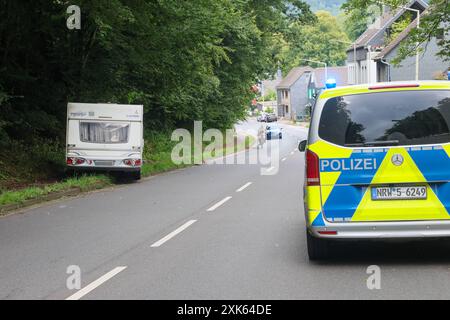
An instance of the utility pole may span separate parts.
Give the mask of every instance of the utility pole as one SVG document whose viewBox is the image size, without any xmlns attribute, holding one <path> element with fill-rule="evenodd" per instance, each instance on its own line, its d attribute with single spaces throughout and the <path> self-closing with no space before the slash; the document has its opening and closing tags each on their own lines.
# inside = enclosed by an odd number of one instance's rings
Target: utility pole
<svg viewBox="0 0 450 320">
<path fill-rule="evenodd" d="M 339 43 L 349 44 L 353 46 L 354 69 L 354 84 L 358 84 L 358 77 L 357 60 L 356 56 L 357 50 L 357 46 L 356 42 L 351 42 L 340 40 L 334 39 L 331 41 L 341 42 Z"/>
</svg>

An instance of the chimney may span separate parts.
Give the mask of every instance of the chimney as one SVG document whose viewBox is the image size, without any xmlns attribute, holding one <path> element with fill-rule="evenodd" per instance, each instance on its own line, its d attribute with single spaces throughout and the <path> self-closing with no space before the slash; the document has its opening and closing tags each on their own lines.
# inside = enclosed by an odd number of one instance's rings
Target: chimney
<svg viewBox="0 0 450 320">
<path fill-rule="evenodd" d="M 277 80 L 282 80 L 282 72 L 280 68 L 278 68 L 277 73 Z"/>
</svg>

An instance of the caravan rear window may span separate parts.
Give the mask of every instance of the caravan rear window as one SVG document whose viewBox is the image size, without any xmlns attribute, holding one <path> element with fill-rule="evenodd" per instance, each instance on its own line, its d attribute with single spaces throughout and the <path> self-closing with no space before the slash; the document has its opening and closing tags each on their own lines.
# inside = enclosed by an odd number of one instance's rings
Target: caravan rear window
<svg viewBox="0 0 450 320">
<path fill-rule="evenodd" d="M 129 124 L 117 123 L 86 122 L 80 122 L 80 141 L 90 143 L 109 144 L 127 143 L 129 134 Z"/>
</svg>

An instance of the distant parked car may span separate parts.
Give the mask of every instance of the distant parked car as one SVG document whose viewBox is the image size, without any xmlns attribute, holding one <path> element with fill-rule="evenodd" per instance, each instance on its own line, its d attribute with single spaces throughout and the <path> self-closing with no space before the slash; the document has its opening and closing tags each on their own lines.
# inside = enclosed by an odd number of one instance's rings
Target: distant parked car
<svg viewBox="0 0 450 320">
<path fill-rule="evenodd" d="M 266 128 L 266 136 L 267 140 L 278 139 L 280 139 L 280 141 L 283 137 L 282 130 L 279 126 L 275 124 L 276 125 L 268 125 Z"/>
<path fill-rule="evenodd" d="M 260 122 L 266 122 L 267 120 L 267 115 L 265 114 L 261 114 L 261 115 L 257 117 L 257 121 Z"/>
<path fill-rule="evenodd" d="M 278 117 L 274 114 L 268 114 L 266 118 L 266 122 L 276 122 L 278 121 Z"/>
</svg>

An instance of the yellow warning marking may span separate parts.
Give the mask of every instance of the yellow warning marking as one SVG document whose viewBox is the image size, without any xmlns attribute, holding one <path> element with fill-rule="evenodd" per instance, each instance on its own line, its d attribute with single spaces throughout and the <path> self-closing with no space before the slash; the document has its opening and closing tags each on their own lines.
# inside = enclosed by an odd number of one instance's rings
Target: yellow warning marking
<svg viewBox="0 0 450 320">
<path fill-rule="evenodd" d="M 353 150 L 349 148 L 345 148 L 334 145 L 321 140 L 320 140 L 309 147 L 310 150 L 317 154 L 320 159 L 333 158 L 348 158 L 352 155 Z"/>
<path fill-rule="evenodd" d="M 307 200 L 308 208 L 312 210 L 321 210 L 321 193 L 320 186 L 310 186 L 312 187 L 307 187 L 307 192 L 306 197 L 307 195 Z"/>
<path fill-rule="evenodd" d="M 450 158 L 450 144 L 447 144 L 443 146 L 445 151 L 446 151 L 447 154 Z"/>
<path fill-rule="evenodd" d="M 395 148 L 390 150 L 375 176 L 371 185 L 380 185 L 410 183 L 421 185 L 426 185 L 428 190 L 428 199 L 424 200 L 390 200 L 374 201 L 372 200 L 370 188 L 367 189 L 363 198 L 352 219 L 354 222 L 377 221 L 402 221 L 425 220 L 449 220 L 450 216 L 441 202 L 434 192 L 429 186 L 425 178 L 408 153 L 404 148 Z M 401 155 L 405 162 L 400 166 L 396 166 L 391 159 L 396 155 Z"/>
<path fill-rule="evenodd" d="M 311 226 L 312 224 L 317 218 L 321 212 L 319 211 L 310 211 L 312 210 L 308 211 L 308 225 Z"/>
</svg>

